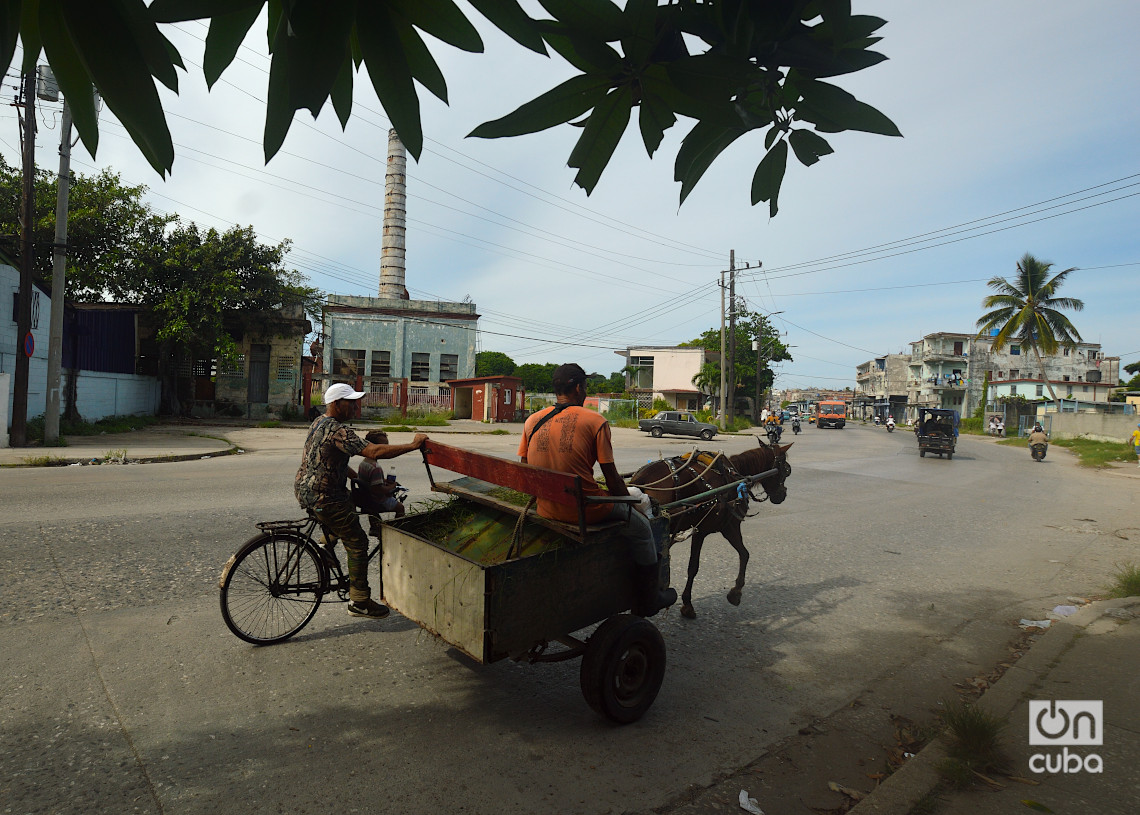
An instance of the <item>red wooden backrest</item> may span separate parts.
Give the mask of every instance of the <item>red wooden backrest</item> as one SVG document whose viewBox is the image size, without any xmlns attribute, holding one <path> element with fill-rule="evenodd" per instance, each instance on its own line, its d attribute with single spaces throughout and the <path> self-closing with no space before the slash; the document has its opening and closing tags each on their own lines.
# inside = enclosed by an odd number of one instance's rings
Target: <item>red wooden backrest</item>
<svg viewBox="0 0 1140 815">
<path fill-rule="evenodd" d="M 423 444 L 422 453 L 426 464 L 488 482 L 556 503 L 578 508 L 580 504 L 581 487 L 577 476 L 474 452 L 429 440 Z"/>
</svg>

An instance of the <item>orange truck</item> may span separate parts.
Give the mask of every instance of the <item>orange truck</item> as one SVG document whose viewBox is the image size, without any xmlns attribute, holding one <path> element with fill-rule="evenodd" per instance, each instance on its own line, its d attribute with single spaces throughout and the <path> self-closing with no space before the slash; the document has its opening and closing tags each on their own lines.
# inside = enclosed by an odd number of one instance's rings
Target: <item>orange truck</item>
<svg viewBox="0 0 1140 815">
<path fill-rule="evenodd" d="M 847 403 L 843 401 L 820 401 L 817 406 L 817 412 L 815 424 L 816 428 L 831 427 L 844 428 L 847 416 Z"/>
</svg>

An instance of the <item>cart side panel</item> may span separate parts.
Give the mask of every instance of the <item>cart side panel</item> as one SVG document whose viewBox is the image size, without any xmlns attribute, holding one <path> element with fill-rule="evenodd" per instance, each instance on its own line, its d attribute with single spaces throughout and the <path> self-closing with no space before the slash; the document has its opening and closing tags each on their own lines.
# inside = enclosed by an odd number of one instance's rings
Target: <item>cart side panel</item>
<svg viewBox="0 0 1140 815">
<path fill-rule="evenodd" d="M 627 544 L 614 534 L 602 534 L 583 544 L 574 544 L 491 567 L 488 571 L 488 661 L 523 654 L 536 645 L 576 631 L 631 608 L 633 561 Z"/>
<path fill-rule="evenodd" d="M 484 633 L 486 626 L 486 579 L 484 567 L 390 525 L 383 527 L 382 565 L 386 603 L 407 617 L 479 661 L 489 661 L 484 650 Z"/>
</svg>

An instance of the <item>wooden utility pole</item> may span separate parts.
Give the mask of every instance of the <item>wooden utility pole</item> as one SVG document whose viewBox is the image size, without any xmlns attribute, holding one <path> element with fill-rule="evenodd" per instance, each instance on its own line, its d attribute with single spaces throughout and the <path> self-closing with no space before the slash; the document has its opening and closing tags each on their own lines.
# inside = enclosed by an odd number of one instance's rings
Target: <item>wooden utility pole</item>
<svg viewBox="0 0 1140 815">
<path fill-rule="evenodd" d="M 720 284 L 721 306 L 720 351 L 719 367 L 720 371 L 719 394 L 719 411 L 720 423 L 722 430 L 728 430 L 727 415 L 725 411 L 726 381 L 726 348 L 725 325 L 725 272 L 721 271 Z"/>
<path fill-rule="evenodd" d="M 727 413 L 726 411 L 728 429 L 734 428 L 735 413 L 734 409 L 736 384 L 735 377 L 735 356 L 736 338 L 735 331 L 736 313 L 735 290 L 735 251 L 730 249 L 729 280 L 729 305 L 728 374 Z"/>
<path fill-rule="evenodd" d="M 15 362 L 10 443 L 13 447 L 27 446 L 27 405 L 28 399 L 31 326 L 31 301 L 34 259 L 33 228 L 34 224 L 35 110 L 36 74 L 32 72 L 24 75 L 23 92 L 22 152 L 23 164 L 23 196 L 21 212 L 21 239 L 22 243 L 20 284 L 18 298 L 16 358 Z"/>
</svg>

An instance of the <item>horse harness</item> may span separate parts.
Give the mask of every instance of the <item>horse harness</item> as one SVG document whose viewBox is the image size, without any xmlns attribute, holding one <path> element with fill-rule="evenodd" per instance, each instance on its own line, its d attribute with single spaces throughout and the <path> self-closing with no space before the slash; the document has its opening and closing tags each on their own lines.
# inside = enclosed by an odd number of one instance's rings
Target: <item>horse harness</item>
<svg viewBox="0 0 1140 815">
<path fill-rule="evenodd" d="M 702 451 L 695 451 L 695 453 L 664 459 L 670 469 L 674 491 L 695 482 L 700 484 L 702 493 L 714 489 L 705 476 L 711 469 L 723 478 L 725 484 L 739 480 L 743 477 L 725 456 Z M 743 520 L 747 515 L 749 497 L 758 502 L 768 499 L 767 493 L 760 499 L 752 492 L 751 487 L 741 484 L 734 497 L 714 496 L 700 504 L 682 509 L 679 514 L 706 510 L 705 517 L 718 509 L 726 508 L 739 520 Z M 689 469 L 696 477 L 681 484 L 682 473 Z M 705 468 L 699 472 L 696 465 Z"/>
</svg>

